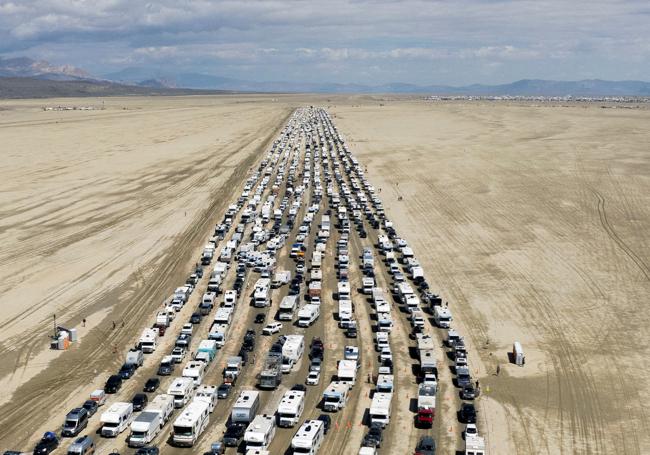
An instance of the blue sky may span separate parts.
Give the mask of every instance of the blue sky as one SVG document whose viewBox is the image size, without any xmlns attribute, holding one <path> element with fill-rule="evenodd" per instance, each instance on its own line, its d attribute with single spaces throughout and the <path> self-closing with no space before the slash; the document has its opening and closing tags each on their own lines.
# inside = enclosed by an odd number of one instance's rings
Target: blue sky
<svg viewBox="0 0 650 455">
<path fill-rule="evenodd" d="M 481 0 L 425 1 L 304 0 L 240 1 L 176 0 L 149 1 L 129 0 L 0 0 L 0 55 L 41 58 L 56 64 L 72 64 L 99 75 L 130 67 L 144 67 L 175 71 L 197 72 L 244 79 L 379 84 L 390 82 L 461 85 L 475 83 L 502 83 L 524 78 L 536 78 L 569 80 L 589 78 L 650 80 L 650 2 L 646 0 L 557 0 L 515 1 Z"/>
</svg>

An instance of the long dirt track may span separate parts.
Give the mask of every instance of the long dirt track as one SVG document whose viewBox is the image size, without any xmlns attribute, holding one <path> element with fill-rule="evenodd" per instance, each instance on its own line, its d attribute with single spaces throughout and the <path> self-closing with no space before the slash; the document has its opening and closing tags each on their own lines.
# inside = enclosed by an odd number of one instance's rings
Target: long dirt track
<svg viewBox="0 0 650 455">
<path fill-rule="evenodd" d="M 440 291 L 454 313 L 455 323 L 469 339 L 471 368 L 485 392 L 478 402 L 480 422 L 491 454 L 522 453 L 641 454 L 650 452 L 647 424 L 649 331 L 646 305 L 650 291 L 650 152 L 650 112 L 585 107 L 541 107 L 494 104 L 437 104 L 421 101 L 379 101 L 366 98 L 313 99 L 294 97 L 188 98 L 109 100 L 105 111 L 41 112 L 39 106 L 56 102 L 16 102 L 0 113 L 0 139 L 3 144 L 0 232 L 0 302 L 3 331 L 0 342 L 1 425 L 0 449 L 10 448 L 14 441 L 34 440 L 20 423 L 34 419 L 42 425 L 52 415 L 57 426 L 66 409 L 79 404 L 79 391 L 101 385 L 109 370 L 117 370 L 124 350 L 174 286 L 183 281 L 205 239 L 270 140 L 296 105 L 329 104 L 335 123 L 367 170 L 400 234 L 413 246 L 434 292 Z M 46 350 L 53 312 L 61 324 L 80 328 L 80 347 L 64 354 Z M 522 341 L 527 357 L 524 369 L 507 363 L 513 340 Z M 460 447 L 457 422 L 449 435 L 441 424 L 442 447 Z M 88 101 L 64 100 L 60 104 L 93 104 Z M 330 448 L 342 451 L 346 438 Z M 335 347 L 345 342 L 337 332 Z M 354 434 L 355 451 L 362 434 Z"/>
</svg>

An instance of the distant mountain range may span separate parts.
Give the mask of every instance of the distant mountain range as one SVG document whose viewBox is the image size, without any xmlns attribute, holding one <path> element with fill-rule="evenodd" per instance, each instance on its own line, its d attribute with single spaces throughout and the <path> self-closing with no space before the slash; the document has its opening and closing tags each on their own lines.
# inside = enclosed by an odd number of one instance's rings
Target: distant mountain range
<svg viewBox="0 0 650 455">
<path fill-rule="evenodd" d="M 18 83 L 15 78 L 29 78 L 33 80 L 63 81 L 71 83 L 76 82 L 85 84 L 82 91 L 91 92 L 92 85 L 104 87 L 105 97 L 114 89 L 121 94 L 128 92 L 138 93 L 135 87 L 153 89 L 162 95 L 168 90 L 173 94 L 178 89 L 187 89 L 234 92 L 318 93 L 346 94 L 357 93 L 377 94 L 382 93 L 409 94 L 471 95 L 482 96 L 492 95 L 533 96 L 650 96 L 650 83 L 641 81 L 612 81 L 600 80 L 562 81 L 526 79 L 503 85 L 484 85 L 478 84 L 458 87 L 441 85 L 430 85 L 426 86 L 404 83 L 393 83 L 373 86 L 357 84 L 291 82 L 281 81 L 261 82 L 242 80 L 198 73 L 166 71 L 137 67 L 128 68 L 99 77 L 94 76 L 84 70 L 70 65 L 56 66 L 41 60 L 34 60 L 24 57 L 5 59 L 0 56 L 0 78 L 14 78 L 11 84 L 13 97 L 20 96 L 20 91 L 30 84 Z M 60 88 L 58 96 L 66 90 L 73 88 L 71 84 L 66 84 Z M 0 87 L 0 97 L 8 97 L 8 92 Z M 38 85 L 40 94 L 45 87 L 42 83 Z M 25 93 L 23 97 L 28 97 L 30 93 Z M 124 86 L 133 88 L 127 90 Z"/>
</svg>

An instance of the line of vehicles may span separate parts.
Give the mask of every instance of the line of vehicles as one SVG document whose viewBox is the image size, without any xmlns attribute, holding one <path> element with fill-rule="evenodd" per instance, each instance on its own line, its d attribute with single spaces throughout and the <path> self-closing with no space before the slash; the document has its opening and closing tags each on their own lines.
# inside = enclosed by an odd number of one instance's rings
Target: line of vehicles
<svg viewBox="0 0 650 455">
<path fill-rule="evenodd" d="M 260 413 L 260 393 L 280 387 L 283 375 L 290 374 L 306 354 L 305 338 L 299 331 L 313 325 L 321 315 L 323 292 L 323 262 L 333 227 L 341 234 L 336 246 L 336 318 L 346 337 L 356 339 L 358 325 L 349 277 L 351 262 L 349 242 L 353 222 L 360 239 L 368 236 L 363 219 L 380 233 L 377 247 L 394 282 L 391 298 L 408 308 L 410 324 L 417 335 L 421 377 L 418 392 L 417 423 L 431 426 L 434 417 L 437 386 L 437 369 L 431 337 L 426 332 L 421 303 L 430 304 L 436 325 L 449 328 L 448 344 L 456 359 L 467 358 L 462 339 L 450 328 L 451 314 L 438 297 L 429 292 L 422 269 L 405 241 L 398 238 L 360 164 L 352 157 L 324 109 L 297 109 L 274 145 L 247 181 L 237 203 L 230 205 L 201 254 L 199 264 L 183 286 L 179 286 L 157 314 L 153 326 L 144 330 L 117 375 L 110 376 L 103 390 L 92 394 L 89 405 L 69 412 L 61 435 L 74 437 L 87 428 L 89 418 L 106 399 L 106 394 L 118 394 L 122 386 L 161 344 L 162 337 L 176 325 L 174 321 L 202 279 L 205 267 L 211 266 L 206 289 L 189 321 L 182 325 L 171 352 L 161 359 L 157 372 L 161 377 L 175 375 L 177 364 L 187 362 L 163 394 L 158 394 L 148 403 L 112 402 L 100 417 L 102 437 L 114 437 L 129 429 L 128 444 L 146 453 L 171 420 L 170 442 L 180 447 L 194 447 L 210 424 L 210 415 L 245 369 L 247 353 L 255 348 L 255 330 L 246 332 L 239 355 L 225 359 L 221 386 L 205 384 L 220 349 L 228 342 L 239 303 L 244 300 L 246 278 L 250 270 L 260 275 L 250 291 L 250 305 L 258 309 L 271 307 L 273 290 L 287 285 L 289 294 L 280 301 L 276 320 L 263 327 L 262 334 L 271 336 L 283 329 L 283 323 L 295 325 L 297 332 L 276 339 L 263 361 L 263 367 L 257 378 L 257 390 L 242 390 L 232 406 L 223 439 L 212 444 L 211 453 L 220 454 L 225 446 L 244 444 L 247 453 L 266 453 L 278 428 L 299 427 L 291 441 L 292 452 L 316 454 L 324 443 L 331 420 L 327 414 L 303 421 L 305 398 L 304 386 L 285 391 L 275 413 Z M 375 344 L 378 352 L 378 368 L 367 421 L 369 427 L 359 454 L 372 454 L 381 448 L 383 430 L 389 423 L 395 395 L 390 333 L 395 323 L 389 295 L 375 283 L 375 268 L 378 264 L 371 248 L 365 248 L 359 262 L 363 273 L 361 292 L 368 297 L 376 314 Z M 337 363 L 336 375 L 324 389 L 319 407 L 328 413 L 344 410 L 356 383 L 361 360 L 358 346 L 348 345 Z M 318 337 L 309 343 L 307 386 L 319 385 L 325 348 Z M 207 338 L 188 356 L 195 328 L 213 314 Z M 278 254 L 284 247 L 295 262 L 295 270 L 276 270 Z M 478 449 L 467 454 L 482 455 L 479 432 L 470 423 L 465 433 Z M 435 453 L 435 442 L 428 435 L 418 444 L 417 454 Z M 87 455 L 95 443 L 90 436 L 83 436 L 87 449 L 74 453 L 75 442 L 69 447 L 70 454 Z M 320 216 L 320 223 L 313 223 L 326 194 L 330 209 Z M 456 366 L 458 384 L 466 384 L 462 359 Z M 232 289 L 224 289 L 227 274 L 237 274 Z M 300 173 L 300 140 L 306 143 L 302 171 Z M 286 244 L 293 229 L 298 230 L 294 244 Z M 287 185 L 283 199 L 277 195 L 283 182 Z M 298 225 L 297 216 L 304 206 L 305 215 Z M 314 248 L 307 248 L 310 233 Z M 309 192 L 310 205 L 303 206 Z"/>
</svg>

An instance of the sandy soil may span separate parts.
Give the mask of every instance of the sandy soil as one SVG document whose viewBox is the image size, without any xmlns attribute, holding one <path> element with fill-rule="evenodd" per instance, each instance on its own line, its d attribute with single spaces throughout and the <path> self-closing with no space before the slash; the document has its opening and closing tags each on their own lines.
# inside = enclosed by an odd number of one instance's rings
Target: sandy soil
<svg viewBox="0 0 650 455">
<path fill-rule="evenodd" d="M 0 169 L 5 177 L 0 185 L 0 323 L 4 329 L 0 335 L 0 408 L 6 436 L 30 437 L 14 418 L 19 412 L 22 419 L 37 416 L 44 420 L 49 403 L 62 403 L 76 387 L 98 380 L 106 367 L 119 364 L 122 352 L 134 339 L 173 286 L 183 281 L 192 261 L 248 171 L 293 108 L 272 98 L 189 97 L 185 98 L 160 98 L 106 99 L 104 111 L 42 111 L 42 105 L 102 105 L 98 100 L 63 100 L 4 102 L 0 111 L 0 142 L 4 145 Z M 82 340 L 67 353 L 48 350 L 54 313 L 60 326 L 77 327 Z M 85 329 L 80 320 L 87 318 Z"/>
<path fill-rule="evenodd" d="M 456 326 L 470 339 L 470 368 L 481 381 L 483 396 L 479 401 L 480 429 L 486 436 L 490 453 L 589 454 L 650 453 L 647 411 L 649 376 L 646 365 L 649 353 L 649 312 L 644 309 L 650 292 L 650 152 L 650 111 L 601 109 L 597 106 L 543 107 L 469 103 L 437 104 L 420 101 L 373 101 L 355 98 L 354 105 L 340 99 L 330 108 L 335 124 L 345 136 L 353 153 L 368 167 L 370 181 L 383 190 L 380 195 L 399 231 L 414 247 L 433 289 L 440 291 L 454 313 Z M 508 356 L 514 340 L 522 342 L 527 357 L 524 369 L 509 363 Z M 457 431 L 457 449 L 464 447 Z M 497 365 L 501 367 L 500 376 L 494 376 Z"/>
</svg>

